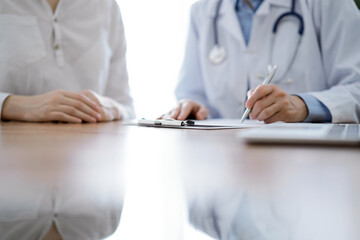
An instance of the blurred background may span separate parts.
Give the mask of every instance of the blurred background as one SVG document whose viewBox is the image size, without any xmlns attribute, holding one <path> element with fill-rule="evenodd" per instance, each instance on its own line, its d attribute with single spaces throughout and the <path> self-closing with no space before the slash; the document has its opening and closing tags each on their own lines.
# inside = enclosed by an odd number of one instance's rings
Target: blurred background
<svg viewBox="0 0 360 240">
<path fill-rule="evenodd" d="M 183 59 L 189 21 L 190 7 L 197 0 L 157 0 L 153 1 L 145 0 L 116 0 L 119 4 L 125 27 L 125 32 L 128 46 L 127 53 L 127 60 L 131 93 L 133 97 L 137 118 L 145 117 L 150 118 L 159 116 L 166 111 L 170 110 L 176 103 L 174 92 Z M 155 222 L 161 222 L 155 214 L 152 221 L 144 217 L 144 219 L 137 219 L 142 210 L 138 199 L 133 199 L 141 196 L 135 194 L 129 194 L 122 217 L 122 222 L 119 228 L 108 240 L 123 239 L 133 239 L 139 237 L 145 240 L 151 230 L 153 234 L 159 229 L 164 229 L 160 226 Z M 209 240 L 211 238 L 191 227 L 183 216 L 178 217 L 185 222 L 180 226 L 182 233 L 179 239 L 198 240 Z M 148 221 L 149 228 L 139 231 L 138 223 Z M 153 204 L 153 212 L 160 211 L 164 207 Z M 182 205 L 182 199 L 178 199 L 178 203 Z M 162 234 L 159 231 L 159 240 Z M 133 231 L 137 231 L 136 235 Z"/>
<path fill-rule="evenodd" d="M 189 8 L 196 0 L 156 0 L 152 1 L 146 0 L 117 0 L 122 12 L 128 46 L 127 59 L 131 91 L 134 101 L 137 118 L 146 117 L 157 117 L 174 106 L 175 103 L 174 90 L 183 58 L 189 18 Z"/>
</svg>

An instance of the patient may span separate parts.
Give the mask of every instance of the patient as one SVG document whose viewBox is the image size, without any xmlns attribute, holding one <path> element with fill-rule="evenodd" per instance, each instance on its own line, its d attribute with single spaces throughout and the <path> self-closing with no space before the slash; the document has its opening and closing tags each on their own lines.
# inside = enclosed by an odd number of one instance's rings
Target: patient
<svg viewBox="0 0 360 240">
<path fill-rule="evenodd" d="M 1 120 L 9 120 L 35 122 L 57 121 L 71 123 L 96 122 L 129 119 L 134 117 L 132 99 L 129 93 L 128 77 L 125 58 L 126 46 L 123 24 L 120 12 L 115 0 L 88 0 L 66 1 L 59 0 L 27 1 L 0 0 L 0 106 Z"/>
</svg>

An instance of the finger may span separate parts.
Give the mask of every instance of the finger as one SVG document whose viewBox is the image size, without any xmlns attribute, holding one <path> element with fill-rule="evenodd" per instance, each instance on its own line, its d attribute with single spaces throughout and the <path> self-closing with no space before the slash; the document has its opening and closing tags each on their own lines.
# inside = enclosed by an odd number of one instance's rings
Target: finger
<svg viewBox="0 0 360 240">
<path fill-rule="evenodd" d="M 71 106 L 62 105 L 56 108 L 57 111 L 65 113 L 69 115 L 80 119 L 84 121 L 85 122 L 93 123 L 97 122 L 97 119 L 86 113 L 81 111 L 76 108 Z"/>
<path fill-rule="evenodd" d="M 247 96 L 248 98 L 254 93 L 255 89 L 252 89 L 247 92 Z"/>
<path fill-rule="evenodd" d="M 58 121 L 70 123 L 82 123 L 82 120 L 79 118 L 72 116 L 69 115 L 65 113 L 61 112 L 51 112 L 48 117 L 47 120 L 48 121 Z"/>
<path fill-rule="evenodd" d="M 92 100 L 100 107 L 101 107 L 101 103 L 98 98 L 98 97 L 95 96 L 93 92 L 89 90 L 86 90 L 81 93 L 83 94 Z"/>
<path fill-rule="evenodd" d="M 158 119 L 162 119 L 171 118 L 171 114 L 175 111 L 176 108 L 175 108 L 170 111 L 161 115 Z"/>
<path fill-rule="evenodd" d="M 256 102 L 257 101 L 262 98 L 265 97 L 270 94 L 275 90 L 275 86 L 270 84 L 265 84 L 267 85 L 259 85 L 255 90 L 252 95 L 251 95 L 246 103 L 246 107 L 248 108 L 252 108 Z"/>
<path fill-rule="evenodd" d="M 170 112 L 164 114 L 159 117 L 158 119 L 162 119 L 171 118 L 171 113 L 174 111 L 170 111 Z"/>
<path fill-rule="evenodd" d="M 298 119 L 294 119 L 294 114 L 298 111 L 293 111 L 285 108 L 281 108 L 280 111 L 272 116 L 265 120 L 263 121 L 266 123 L 271 123 L 279 121 L 291 123 L 298 122 L 300 121 Z"/>
<path fill-rule="evenodd" d="M 163 119 L 165 116 L 165 114 L 160 115 L 162 116 L 157 117 L 157 119 Z"/>
<path fill-rule="evenodd" d="M 102 108 L 101 107 L 100 113 L 99 113 L 101 117 L 100 120 L 97 121 L 111 121 L 115 119 L 115 117 L 108 109 Z"/>
<path fill-rule="evenodd" d="M 81 101 L 66 97 L 60 101 L 60 104 L 67 106 L 75 107 L 77 109 L 91 116 L 97 120 L 100 121 L 102 117 L 99 111 L 98 112 L 91 108 L 86 104 Z"/>
<path fill-rule="evenodd" d="M 181 109 L 180 113 L 178 117 L 178 120 L 184 120 L 189 117 L 190 114 L 193 113 L 196 115 L 199 108 L 198 105 L 192 102 L 186 102 L 181 105 Z"/>
<path fill-rule="evenodd" d="M 274 104 L 276 102 L 276 98 L 272 95 L 268 95 L 268 96 L 258 100 L 254 105 L 250 113 L 250 119 L 257 119 L 259 114 L 265 109 L 270 106 Z"/>
<path fill-rule="evenodd" d="M 209 111 L 205 106 L 201 105 L 200 109 L 198 111 L 195 116 L 196 116 L 196 119 L 199 120 L 203 120 L 207 118 Z"/>
<path fill-rule="evenodd" d="M 283 121 L 282 113 L 281 112 L 277 112 L 277 113 L 268 118 L 263 121 L 267 124 L 268 124 L 280 121 Z"/>
<path fill-rule="evenodd" d="M 180 113 L 181 109 L 181 105 L 179 105 L 179 106 L 171 111 L 169 115 L 165 116 L 165 118 L 170 118 L 177 119 Z"/>
<path fill-rule="evenodd" d="M 65 92 L 64 91 L 64 96 L 80 101 L 86 104 L 90 107 L 97 112 L 99 112 L 101 110 L 99 104 L 98 104 L 93 100 L 84 94 L 79 93 L 67 92 L 69 91 Z"/>
<path fill-rule="evenodd" d="M 256 119 L 260 121 L 264 121 L 269 119 L 276 115 L 281 111 L 281 107 L 280 104 L 273 104 L 265 108 L 260 112 L 256 118 Z M 279 121 L 278 119 L 277 121 Z"/>
</svg>

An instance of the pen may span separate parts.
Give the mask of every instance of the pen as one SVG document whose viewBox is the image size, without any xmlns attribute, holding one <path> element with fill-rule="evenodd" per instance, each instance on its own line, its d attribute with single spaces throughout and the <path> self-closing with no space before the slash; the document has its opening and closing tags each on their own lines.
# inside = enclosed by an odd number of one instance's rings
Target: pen
<svg viewBox="0 0 360 240">
<path fill-rule="evenodd" d="M 262 84 L 262 85 L 269 84 L 276 72 L 278 68 L 278 67 L 276 64 L 273 69 L 272 69 L 264 80 Z M 247 118 L 251 111 L 251 108 L 246 108 L 246 109 L 240 121 L 242 124 L 246 118 Z"/>
</svg>

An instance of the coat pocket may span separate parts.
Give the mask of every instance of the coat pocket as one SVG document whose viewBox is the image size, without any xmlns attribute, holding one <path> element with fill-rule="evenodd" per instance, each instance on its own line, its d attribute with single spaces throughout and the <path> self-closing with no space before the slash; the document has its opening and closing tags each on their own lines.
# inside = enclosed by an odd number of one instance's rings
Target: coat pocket
<svg viewBox="0 0 360 240">
<path fill-rule="evenodd" d="M 44 43 L 37 21 L 36 17 L 30 16 L 22 16 L 11 14 L 0 14 L 0 62 L 7 64 L 14 65 L 21 67 L 24 67 L 40 60 L 46 56 L 46 51 Z"/>
</svg>

